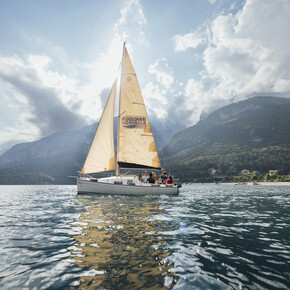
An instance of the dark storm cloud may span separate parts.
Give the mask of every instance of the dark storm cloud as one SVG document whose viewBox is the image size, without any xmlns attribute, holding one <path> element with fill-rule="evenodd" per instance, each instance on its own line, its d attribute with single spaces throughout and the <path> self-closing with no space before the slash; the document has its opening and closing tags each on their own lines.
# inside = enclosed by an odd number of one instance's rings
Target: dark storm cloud
<svg viewBox="0 0 290 290">
<path fill-rule="evenodd" d="M 108 88 L 106 88 L 102 90 L 100 94 L 101 105 L 103 109 L 104 108 L 107 101 L 108 97 L 110 93 L 110 89 Z"/>
<path fill-rule="evenodd" d="M 56 90 L 54 89 L 43 86 L 34 70 L 21 71 L 17 70 L 6 72 L 2 70 L 0 73 L 0 77 L 11 85 L 18 91 L 25 96 L 28 102 L 28 107 L 32 116 L 27 120 L 38 127 L 42 136 L 46 136 L 55 132 L 63 130 L 70 130 L 79 128 L 86 124 L 85 119 L 69 110 L 61 101 Z"/>
<path fill-rule="evenodd" d="M 178 130 L 179 130 L 183 129 L 187 127 L 191 124 L 189 120 L 193 112 L 193 110 L 192 109 L 188 109 L 185 104 L 185 96 L 183 95 L 178 95 L 171 99 L 171 101 L 170 105 L 168 109 L 168 119 L 167 121 L 173 125 L 174 123 Z"/>
</svg>

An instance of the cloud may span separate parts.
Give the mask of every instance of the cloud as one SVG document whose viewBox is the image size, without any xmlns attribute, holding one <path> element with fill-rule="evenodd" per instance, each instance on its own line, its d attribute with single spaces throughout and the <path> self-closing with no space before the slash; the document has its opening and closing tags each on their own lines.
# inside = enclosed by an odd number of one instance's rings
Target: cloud
<svg viewBox="0 0 290 290">
<path fill-rule="evenodd" d="M 124 6 L 120 12 L 121 16 L 116 22 L 114 27 L 114 31 L 125 41 L 128 36 L 129 40 L 131 39 L 136 39 L 139 44 L 147 44 L 147 43 L 144 31 L 144 27 L 146 26 L 147 22 L 146 18 L 143 11 L 142 6 L 138 0 L 126 0 Z"/>
<path fill-rule="evenodd" d="M 104 53 L 101 53 L 96 60 L 80 65 L 88 76 L 88 83 L 83 87 L 82 92 L 86 96 L 86 100 L 82 105 L 82 112 L 90 116 L 92 120 L 101 115 L 106 96 L 106 93 L 112 85 L 115 77 L 117 76 L 119 66 L 122 56 L 122 46 L 126 38 L 137 40 L 138 44 L 145 44 L 147 43 L 144 31 L 147 22 L 140 3 L 138 0 L 128 0 L 124 2 L 124 6 L 120 11 L 120 17 L 116 20 L 113 28 L 114 34 L 112 39 L 108 44 L 108 46 Z M 134 51 L 129 42 L 126 46 L 130 53 Z"/>
<path fill-rule="evenodd" d="M 148 69 L 148 72 L 152 74 L 155 74 L 156 76 L 157 81 L 160 83 L 167 89 L 170 87 L 174 80 L 173 75 L 173 70 L 168 64 L 168 60 L 165 58 L 161 58 L 163 59 L 157 59 L 154 65 L 150 65 Z"/>
<path fill-rule="evenodd" d="M 252 0 L 246 2 L 243 10 L 234 15 L 219 16 L 213 22 L 211 26 L 212 38 L 210 43 L 203 54 L 206 72 L 210 78 L 216 79 L 235 90 L 237 94 L 248 94 L 253 91 L 261 91 L 276 92 L 275 87 L 279 87 L 276 83 L 280 83 L 282 79 L 286 80 L 285 85 L 290 78 L 289 59 L 290 54 L 288 48 L 290 45 L 290 40 L 289 36 L 285 31 L 290 24 L 290 20 L 288 16 L 290 12 L 290 3 L 282 0 L 273 2 L 269 1 Z M 281 86 L 285 92 L 290 90 L 290 86 Z"/>
<path fill-rule="evenodd" d="M 101 91 L 100 95 L 101 103 L 101 107 L 104 108 L 107 102 L 109 94 L 110 94 L 110 88 L 105 88 Z"/>
<path fill-rule="evenodd" d="M 189 78 L 183 93 L 187 96 L 186 105 L 194 110 L 190 119 L 193 124 L 198 120 L 196 114 L 208 113 L 228 103 L 245 98 L 253 92 L 265 92 L 269 95 L 280 93 L 290 96 L 290 39 L 288 31 L 290 24 L 290 2 L 282 0 L 273 1 L 267 0 L 248 0 L 240 11 L 234 14 L 230 13 L 218 16 L 210 23 L 205 26 L 203 34 L 207 37 L 201 41 L 195 41 L 191 34 L 186 34 L 174 39 L 175 50 L 184 50 L 195 49 L 199 43 L 203 42 L 205 46 L 202 52 L 203 69 L 200 74 L 200 78 Z M 199 35 L 202 28 L 198 28 L 193 34 Z M 197 52 L 193 50 L 193 57 Z"/>
<path fill-rule="evenodd" d="M 154 85 L 152 82 L 148 82 L 142 91 L 143 93 L 145 104 L 146 104 L 146 108 L 151 114 L 155 114 L 158 119 L 168 118 L 167 117 L 167 106 L 168 102 L 166 97 L 164 97 L 158 85 Z"/>
<path fill-rule="evenodd" d="M 51 60 L 47 56 L 33 55 L 29 55 L 24 59 L 17 57 L 0 57 L 0 76 L 1 82 L 6 89 L 7 94 L 11 96 L 15 95 L 17 97 L 9 99 L 9 105 L 18 107 L 19 117 L 27 124 L 33 125 L 39 129 L 39 137 L 45 136 L 61 130 L 69 130 L 82 127 L 87 122 L 77 112 L 73 112 L 70 108 L 74 103 L 73 99 L 75 86 L 74 81 L 63 75 L 61 75 L 48 69 L 49 64 Z"/>
<path fill-rule="evenodd" d="M 35 53 L 23 56 L 17 55 L 8 57 L 0 55 L 0 80 L 1 90 L 0 94 L 1 100 L 7 100 L 6 104 L 0 104 L 1 126 L 0 133 L 2 137 L 0 147 L 5 147 L 23 141 L 32 141 L 36 139 L 61 130 L 68 130 L 78 128 L 88 123 L 95 122 L 101 115 L 106 95 L 118 72 L 118 67 L 120 63 L 125 32 L 127 33 L 129 40 L 134 39 L 139 44 L 146 45 L 145 29 L 147 22 L 139 0 L 127 0 L 120 12 L 120 16 L 112 27 L 114 34 L 112 39 L 102 53 L 95 51 L 90 53 L 98 55 L 94 60 L 90 59 L 81 63 L 71 59 L 67 50 L 43 36 L 25 34 L 26 41 L 33 44 L 33 48 L 44 49 L 46 53 L 39 54 Z M 96 51 L 100 44 L 96 43 Z M 130 45 L 126 46 L 131 50 Z"/>
<path fill-rule="evenodd" d="M 205 38 L 198 32 L 194 32 L 192 33 L 187 33 L 183 35 L 178 34 L 173 37 L 175 51 L 184 51 L 188 49 L 189 48 L 195 48 L 199 46 L 201 44 L 205 42 Z"/>
</svg>

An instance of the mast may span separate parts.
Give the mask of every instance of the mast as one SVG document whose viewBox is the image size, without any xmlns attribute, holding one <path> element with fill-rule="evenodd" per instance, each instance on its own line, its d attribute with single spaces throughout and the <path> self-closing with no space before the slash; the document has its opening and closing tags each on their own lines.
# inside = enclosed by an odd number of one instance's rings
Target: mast
<svg viewBox="0 0 290 290">
<path fill-rule="evenodd" d="M 119 102 L 118 117 L 118 122 L 117 139 L 117 144 L 116 161 L 115 159 L 116 164 L 115 168 L 116 174 L 116 176 L 118 176 L 120 172 L 120 167 L 118 163 L 119 153 L 119 149 L 120 141 L 119 143 L 120 133 L 120 118 L 122 113 L 121 110 L 121 95 L 122 77 L 122 72 L 124 56 L 125 52 L 125 48 L 126 42 L 124 42 L 123 45 L 123 49 L 121 65 L 120 78 L 119 98 Z"/>
</svg>

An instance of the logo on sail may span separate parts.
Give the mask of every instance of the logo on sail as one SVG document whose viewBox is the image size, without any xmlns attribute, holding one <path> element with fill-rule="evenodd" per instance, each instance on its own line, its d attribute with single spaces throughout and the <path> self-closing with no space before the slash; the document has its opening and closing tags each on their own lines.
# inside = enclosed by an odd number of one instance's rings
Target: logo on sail
<svg viewBox="0 0 290 290">
<path fill-rule="evenodd" d="M 146 127 L 146 117 L 144 116 L 125 116 L 123 117 L 122 118 L 122 122 L 121 122 L 123 127 L 126 128 L 140 128 L 145 129 Z"/>
</svg>

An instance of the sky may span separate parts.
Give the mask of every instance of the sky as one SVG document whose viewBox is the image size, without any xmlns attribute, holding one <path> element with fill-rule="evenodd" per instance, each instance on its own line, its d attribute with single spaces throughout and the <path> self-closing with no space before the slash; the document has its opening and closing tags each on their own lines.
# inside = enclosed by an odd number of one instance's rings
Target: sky
<svg viewBox="0 0 290 290">
<path fill-rule="evenodd" d="M 41 0 L 0 0 L 0 153 L 18 143 L 34 141 L 59 131 L 80 129 L 99 120 L 110 89 L 117 74 L 121 59 L 123 43 L 126 39 L 126 45 L 138 78 L 150 121 L 162 125 L 166 124 L 174 128 L 183 128 L 196 124 L 201 118 L 225 105 L 258 95 L 290 97 L 290 0 L 105 0 Z"/>
</svg>

